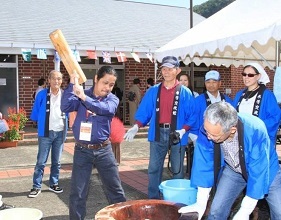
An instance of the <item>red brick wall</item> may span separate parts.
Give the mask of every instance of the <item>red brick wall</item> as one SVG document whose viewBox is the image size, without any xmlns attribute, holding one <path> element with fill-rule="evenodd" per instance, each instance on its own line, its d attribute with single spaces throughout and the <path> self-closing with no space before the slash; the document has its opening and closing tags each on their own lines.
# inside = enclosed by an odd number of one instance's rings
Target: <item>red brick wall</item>
<svg viewBox="0 0 281 220">
<path fill-rule="evenodd" d="M 33 104 L 32 94 L 38 88 L 37 81 L 42 77 L 47 79 L 50 71 L 54 69 L 54 64 L 52 56 L 48 56 L 48 60 L 40 60 L 35 57 L 37 56 L 32 56 L 31 62 L 25 62 L 22 58 L 22 56 L 19 56 L 19 106 L 24 107 L 27 112 L 29 119 Z M 129 59 L 125 64 L 125 70 L 124 68 L 125 76 L 125 87 L 124 96 L 132 84 L 134 78 L 140 78 L 141 82 L 141 88 L 144 93 L 146 90 L 146 79 L 151 77 L 154 78 L 154 64 L 150 60 L 146 59 L 141 59 L 140 64 L 133 59 Z M 68 78 L 68 74 L 62 62 L 60 68 L 62 73 L 64 74 L 64 78 L 62 86 L 64 88 L 66 84 Z M 124 123 L 129 123 L 128 108 L 128 104 L 126 99 L 126 114 L 125 118 Z M 32 121 L 28 121 L 27 125 L 32 125 Z M 22 78 L 24 77 L 32 77 L 30 78 Z"/>
<path fill-rule="evenodd" d="M 154 63 L 153 63 L 148 59 L 139 59 L 141 60 L 140 64 L 133 59 L 128 59 L 128 60 L 125 64 L 125 86 L 124 97 L 126 97 L 127 92 L 132 84 L 133 84 L 133 80 L 136 78 L 139 78 L 141 82 L 141 89 L 144 93 L 145 92 L 147 87 L 147 83 L 146 80 L 150 77 L 154 79 Z M 129 104 L 127 98 L 125 98 L 126 107 L 126 112 L 124 120 L 124 123 L 127 124 L 129 123 Z"/>
</svg>

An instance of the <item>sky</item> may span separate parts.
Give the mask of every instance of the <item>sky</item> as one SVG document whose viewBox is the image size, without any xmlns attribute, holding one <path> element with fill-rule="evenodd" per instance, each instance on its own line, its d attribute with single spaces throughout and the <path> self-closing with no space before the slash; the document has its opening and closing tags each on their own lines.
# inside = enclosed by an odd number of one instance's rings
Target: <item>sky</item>
<svg viewBox="0 0 281 220">
<path fill-rule="evenodd" d="M 183 7 L 190 8 L 190 0 L 130 0 L 128 1 L 140 2 L 151 3 L 155 4 L 159 4 L 175 6 L 179 6 Z M 207 1 L 208 0 L 193 0 L 193 6 L 202 4 L 203 3 Z"/>
</svg>

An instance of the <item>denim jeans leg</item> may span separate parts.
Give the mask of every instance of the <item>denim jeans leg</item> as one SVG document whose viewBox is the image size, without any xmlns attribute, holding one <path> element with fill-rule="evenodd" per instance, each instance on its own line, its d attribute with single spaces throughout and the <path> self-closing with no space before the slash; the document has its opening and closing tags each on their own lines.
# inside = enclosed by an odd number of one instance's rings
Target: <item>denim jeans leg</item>
<svg viewBox="0 0 281 220">
<path fill-rule="evenodd" d="M 118 169 L 115 157 L 114 156 L 111 145 L 109 144 L 108 146 L 99 150 L 95 151 L 94 150 L 95 159 L 94 163 L 97 169 L 102 182 L 104 187 L 105 187 L 105 192 L 107 196 L 109 203 L 112 204 L 126 201 L 123 188 L 122 187 Z"/>
<path fill-rule="evenodd" d="M 92 150 L 81 148 L 83 147 L 76 146 L 75 148 L 73 160 L 73 164 L 71 182 L 71 190 L 69 200 L 69 220 L 81 220 L 85 218 L 86 214 L 86 202 L 90 179 L 93 167 L 93 157 Z"/>
<path fill-rule="evenodd" d="M 48 137 L 38 137 L 38 149 L 37 160 L 36 165 L 34 169 L 33 182 L 33 188 L 40 189 L 41 189 L 42 182 L 44 171 L 44 170 L 48 157 L 51 148 L 52 140 Z"/>
<path fill-rule="evenodd" d="M 281 216 L 281 205 L 280 207 L 281 201 L 281 170 L 280 168 L 272 183 L 270 186 L 268 195 L 266 197 L 270 210 L 270 219 L 273 220 L 279 220 Z"/>
<path fill-rule="evenodd" d="M 148 169 L 148 176 L 149 180 L 148 187 L 148 198 L 151 199 L 160 199 L 159 186 L 161 184 L 164 161 L 167 154 L 169 143 L 169 137 L 170 129 L 168 129 L 160 128 L 160 142 L 150 142 L 150 157 Z"/>
<path fill-rule="evenodd" d="M 180 179 L 184 178 L 184 165 L 183 163 L 185 155 L 185 147 L 177 145 L 172 145 L 171 148 L 171 169 L 173 173 L 173 179 Z"/>
<path fill-rule="evenodd" d="M 58 184 L 59 180 L 59 176 L 61 165 L 60 161 L 63 149 L 63 131 L 56 132 L 52 131 L 49 132 L 51 132 L 53 136 L 53 140 L 51 152 L 51 164 L 50 177 L 49 182 L 50 186 Z"/>
<path fill-rule="evenodd" d="M 231 208 L 234 202 L 246 186 L 246 182 L 243 178 L 241 174 L 237 173 L 230 169 L 228 165 L 227 164 L 223 171 L 219 181 L 215 195 L 213 200 L 208 218 L 208 220 L 213 220 L 218 219 L 223 220 L 227 220 L 228 217 L 230 213 Z"/>
</svg>

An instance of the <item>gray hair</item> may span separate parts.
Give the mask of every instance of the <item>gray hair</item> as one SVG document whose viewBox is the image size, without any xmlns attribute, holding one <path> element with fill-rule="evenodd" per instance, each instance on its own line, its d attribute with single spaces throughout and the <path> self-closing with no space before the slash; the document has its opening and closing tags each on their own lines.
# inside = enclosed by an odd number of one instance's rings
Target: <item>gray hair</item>
<svg viewBox="0 0 281 220">
<path fill-rule="evenodd" d="M 238 114 L 235 108 L 230 104 L 224 101 L 220 101 L 212 104 L 208 106 L 204 113 L 204 120 L 208 120 L 208 122 L 214 125 L 218 124 L 222 126 L 222 131 L 225 132 L 229 131 L 232 127 L 236 126 L 238 121 Z"/>
<path fill-rule="evenodd" d="M 51 70 L 53 71 L 50 71 L 48 78 L 51 79 L 51 78 L 53 75 L 53 74 L 57 72 L 61 74 L 61 77 L 63 77 L 62 73 L 61 72 L 56 70 Z"/>
</svg>

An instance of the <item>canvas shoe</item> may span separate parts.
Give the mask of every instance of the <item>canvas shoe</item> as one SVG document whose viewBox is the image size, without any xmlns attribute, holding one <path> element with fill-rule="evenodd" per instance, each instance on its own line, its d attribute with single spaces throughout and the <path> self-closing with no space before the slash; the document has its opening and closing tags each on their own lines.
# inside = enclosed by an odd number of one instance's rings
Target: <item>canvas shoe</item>
<svg viewBox="0 0 281 220">
<path fill-rule="evenodd" d="M 31 189 L 31 190 L 28 196 L 30 198 L 34 198 L 38 196 L 41 192 L 41 189 L 38 189 L 35 188 Z"/>
<path fill-rule="evenodd" d="M 3 210 L 13 208 L 15 207 L 13 205 L 9 205 L 4 203 L 0 206 L 0 211 Z"/>
<path fill-rule="evenodd" d="M 58 186 L 60 185 L 53 185 L 49 187 L 49 190 L 55 193 L 62 193 L 63 191 L 63 189 Z"/>
</svg>

